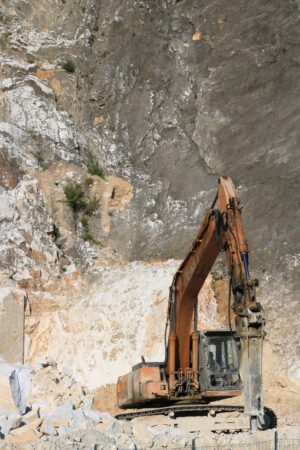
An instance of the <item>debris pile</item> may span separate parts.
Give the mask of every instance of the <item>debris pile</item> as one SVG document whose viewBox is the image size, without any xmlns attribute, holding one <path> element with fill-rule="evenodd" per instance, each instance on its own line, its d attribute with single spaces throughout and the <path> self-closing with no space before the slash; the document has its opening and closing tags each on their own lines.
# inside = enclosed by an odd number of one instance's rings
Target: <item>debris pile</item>
<svg viewBox="0 0 300 450">
<path fill-rule="evenodd" d="M 11 449 L 21 448 L 30 443 L 32 449 L 54 449 L 69 446 L 73 448 L 122 449 L 142 449 L 181 448 L 195 444 L 199 446 L 212 445 L 259 443 L 273 440 L 274 430 L 255 433 L 244 432 L 235 435 L 225 434 L 220 430 L 216 433 L 209 431 L 209 427 L 205 425 L 205 418 L 201 417 L 170 418 L 165 416 L 141 417 L 128 421 L 115 419 L 110 413 L 97 410 L 99 392 L 92 391 L 82 385 L 72 377 L 72 370 L 68 367 L 64 367 L 60 370 L 54 360 L 37 358 L 35 366 L 21 366 L 9 364 L 2 361 L 0 365 L 0 431 L 1 435 L 0 448 Z M 282 439 L 289 438 L 300 439 L 299 426 L 278 430 L 278 434 Z"/>
<path fill-rule="evenodd" d="M 78 429 L 84 430 L 90 428 L 101 431 L 112 425 L 117 421 L 108 413 L 102 413 L 92 409 L 93 397 L 88 390 L 73 379 L 68 368 L 64 368 L 64 372 L 58 370 L 55 362 L 40 359 L 35 367 L 28 366 L 24 367 L 8 364 L 3 361 L 0 365 L 0 424 L 1 438 L 11 442 L 20 442 L 24 443 L 37 441 L 41 438 L 46 439 L 51 436 L 60 436 Z"/>
</svg>

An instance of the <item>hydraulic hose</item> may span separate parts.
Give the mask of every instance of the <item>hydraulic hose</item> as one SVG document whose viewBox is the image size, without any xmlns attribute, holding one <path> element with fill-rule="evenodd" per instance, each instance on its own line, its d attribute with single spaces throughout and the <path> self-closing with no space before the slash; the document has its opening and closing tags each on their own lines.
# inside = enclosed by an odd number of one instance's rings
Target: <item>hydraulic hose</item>
<svg viewBox="0 0 300 450">
<path fill-rule="evenodd" d="M 242 257 L 244 264 L 245 269 L 247 277 L 248 278 L 250 278 L 250 275 L 248 267 L 248 259 L 246 254 L 243 254 Z"/>
</svg>

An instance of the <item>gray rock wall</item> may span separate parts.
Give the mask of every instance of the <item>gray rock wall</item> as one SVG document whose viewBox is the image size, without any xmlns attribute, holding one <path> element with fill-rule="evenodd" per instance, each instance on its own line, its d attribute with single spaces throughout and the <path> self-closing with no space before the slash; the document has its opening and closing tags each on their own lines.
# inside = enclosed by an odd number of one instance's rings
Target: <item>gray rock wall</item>
<svg viewBox="0 0 300 450">
<path fill-rule="evenodd" d="M 1 191 L 3 243 L 7 255 L 0 264 L 4 273 L 30 285 L 32 277 L 47 281 L 47 266 L 54 272 L 59 263 L 51 233 L 52 223 L 46 212 L 37 187 L 31 198 L 25 187 L 36 186 L 27 176 L 34 178 L 34 170 L 46 170 L 53 162 L 61 159 L 83 166 L 88 153 L 93 151 L 108 173 L 124 178 L 133 185 L 133 198 L 125 207 L 111 216 L 108 242 L 128 259 L 142 259 L 183 257 L 202 220 L 204 210 L 213 200 L 219 174 L 233 177 L 245 208 L 245 226 L 250 248 L 250 267 L 253 275 L 262 280 L 261 298 L 267 313 L 269 337 L 285 356 L 292 378 L 300 377 L 299 354 L 299 228 L 297 220 L 299 215 L 299 109 L 298 105 L 299 83 L 299 2 L 292 0 L 243 1 L 215 0 L 207 3 L 200 1 L 95 1 L 13 0 L 0 2 L 1 93 L 0 98 Z M 69 74 L 61 65 L 70 58 L 75 64 L 75 71 Z M 14 203 L 18 192 L 24 192 L 23 207 Z M 48 256 L 40 262 L 37 246 Z M 34 238 L 35 249 L 28 241 Z M 27 216 L 29 224 L 23 224 Z"/>
</svg>

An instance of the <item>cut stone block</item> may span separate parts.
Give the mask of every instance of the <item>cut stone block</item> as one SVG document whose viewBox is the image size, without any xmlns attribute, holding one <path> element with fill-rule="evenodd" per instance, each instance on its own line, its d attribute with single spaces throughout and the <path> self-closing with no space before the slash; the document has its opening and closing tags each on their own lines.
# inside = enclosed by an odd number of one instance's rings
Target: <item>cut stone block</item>
<svg viewBox="0 0 300 450">
<path fill-rule="evenodd" d="M 24 355 L 24 313 L 26 301 L 26 295 L 25 291 L 9 288 L 2 287 L 0 290 L 0 356 L 10 363 L 23 363 Z"/>
</svg>

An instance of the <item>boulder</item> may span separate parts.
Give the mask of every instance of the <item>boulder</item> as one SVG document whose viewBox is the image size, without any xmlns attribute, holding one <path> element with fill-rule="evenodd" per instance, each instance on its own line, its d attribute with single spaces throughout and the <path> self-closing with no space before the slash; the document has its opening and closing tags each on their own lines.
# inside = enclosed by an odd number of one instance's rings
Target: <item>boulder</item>
<svg viewBox="0 0 300 450">
<path fill-rule="evenodd" d="M 74 411 L 73 416 L 73 424 L 75 428 L 82 428 L 87 425 L 90 421 L 86 418 L 82 410 L 81 409 L 77 409 L 79 410 Z"/>
<path fill-rule="evenodd" d="M 5 363 L 1 363 L 0 366 L 0 409 L 6 409 L 14 411 L 17 408 L 18 413 L 24 414 L 26 411 L 26 403 L 27 403 L 30 391 L 31 383 L 30 373 L 29 370 Z"/>
<path fill-rule="evenodd" d="M 73 431 L 74 431 L 74 429 L 68 426 L 63 425 L 58 428 L 58 434 L 61 435 L 59 436 L 64 435 Z"/>
<path fill-rule="evenodd" d="M 87 418 L 93 421 L 94 422 L 98 423 L 102 423 L 103 422 L 102 420 L 101 413 L 97 411 L 93 410 L 85 409 L 83 411 L 86 418 Z"/>
<path fill-rule="evenodd" d="M 39 408 L 33 408 L 33 409 L 24 415 L 23 414 L 22 421 L 27 425 L 38 419 L 39 419 Z M 41 418 L 40 420 L 42 420 Z"/>
<path fill-rule="evenodd" d="M 120 423 L 116 420 L 110 424 L 106 429 L 110 434 L 115 435 L 120 433 L 121 431 L 121 427 Z"/>
<path fill-rule="evenodd" d="M 90 398 L 84 402 L 83 406 L 83 410 L 90 410 L 93 404 L 93 399 L 92 397 Z"/>
<path fill-rule="evenodd" d="M 16 413 L 17 412 L 6 410 L 8 411 L 0 411 L 0 425 L 1 433 L 4 435 L 8 434 L 11 430 L 19 427 L 22 419 L 20 414 Z"/>
<path fill-rule="evenodd" d="M 58 428 L 61 426 L 68 426 L 69 422 L 70 421 L 64 420 L 51 420 L 51 425 L 52 423 L 53 427 Z"/>
<path fill-rule="evenodd" d="M 64 404 L 66 405 L 59 406 L 52 411 L 48 416 L 48 419 L 51 420 L 66 420 L 68 421 L 73 419 L 73 414 L 74 410 L 70 404 Z"/>
<path fill-rule="evenodd" d="M 13 437 L 15 441 L 25 443 L 33 442 L 38 440 L 40 435 L 40 434 L 36 428 L 36 424 L 32 423 L 33 424 L 26 425 L 17 429 L 11 431 L 9 435 Z"/>
<path fill-rule="evenodd" d="M 14 401 L 17 407 L 21 414 L 25 414 L 27 401 L 29 397 L 31 384 L 31 380 L 29 371 L 25 369 L 16 369 L 12 371 L 12 372 L 9 378 L 12 395 Z"/>
<path fill-rule="evenodd" d="M 57 432 L 53 425 L 49 420 L 45 419 L 42 424 L 40 428 L 40 432 L 45 435 L 53 436 L 57 435 Z"/>
<path fill-rule="evenodd" d="M 19 414 L 19 411 L 16 406 L 13 399 L 11 389 L 10 387 L 9 376 L 4 375 L 0 373 L 0 410 L 9 411 L 15 412 L 15 413 Z M 1 371 L 1 367 L 0 365 L 0 369 Z"/>
</svg>

